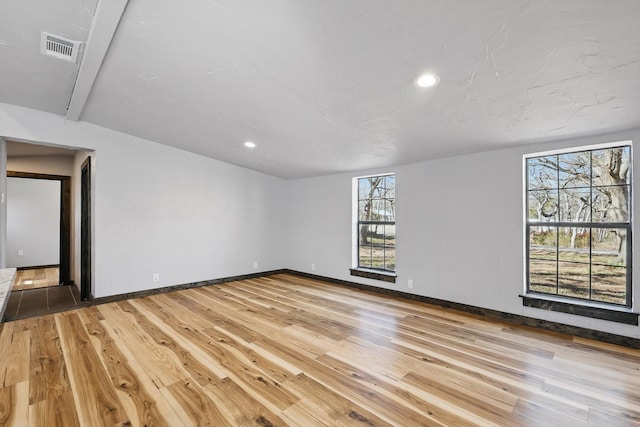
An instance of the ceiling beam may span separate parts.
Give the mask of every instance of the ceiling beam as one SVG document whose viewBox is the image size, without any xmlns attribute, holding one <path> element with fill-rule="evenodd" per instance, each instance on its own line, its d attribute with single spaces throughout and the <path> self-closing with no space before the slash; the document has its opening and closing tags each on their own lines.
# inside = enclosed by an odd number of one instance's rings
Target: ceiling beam
<svg viewBox="0 0 640 427">
<path fill-rule="evenodd" d="M 129 0 L 100 0 L 97 7 L 78 74 L 67 111 L 67 119 L 74 121 L 79 120 L 89 95 L 110 45 L 128 1 Z"/>
</svg>

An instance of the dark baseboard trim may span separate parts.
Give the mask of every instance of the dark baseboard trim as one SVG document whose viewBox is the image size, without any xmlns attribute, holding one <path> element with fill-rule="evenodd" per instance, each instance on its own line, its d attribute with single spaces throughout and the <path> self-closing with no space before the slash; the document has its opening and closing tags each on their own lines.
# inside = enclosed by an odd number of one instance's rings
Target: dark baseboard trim
<svg viewBox="0 0 640 427">
<path fill-rule="evenodd" d="M 629 311 L 605 307 L 576 304 L 566 301 L 556 301 L 529 295 L 520 295 L 523 301 L 524 306 L 572 314 L 580 316 L 604 320 L 637 326 L 639 324 L 638 320 L 639 314 Z"/>
<path fill-rule="evenodd" d="M 544 330 L 619 345 L 636 349 L 640 349 L 640 339 L 564 324 L 495 310 L 423 296 L 395 290 L 382 288 L 364 284 L 286 269 L 281 272 L 318 280 L 386 295 L 394 296 L 410 300 L 422 302 L 456 310 L 486 318 Z"/>
<path fill-rule="evenodd" d="M 16 270 L 19 271 L 35 269 L 42 269 L 59 267 L 59 264 L 53 264 L 51 265 L 45 265 L 33 266 L 21 267 L 17 267 Z"/>
<path fill-rule="evenodd" d="M 249 279 L 263 277 L 288 272 L 288 270 L 284 270 L 275 270 L 249 274 L 202 281 L 152 289 L 147 290 L 96 298 L 92 296 L 91 302 L 95 305 L 121 301 L 129 299 L 142 297 L 181 290 L 225 283 L 229 282 Z"/>
<path fill-rule="evenodd" d="M 383 281 L 391 283 L 396 283 L 396 274 L 379 271 L 365 269 L 355 268 L 350 269 L 350 274 L 353 276 L 357 276 L 377 280 Z"/>
</svg>

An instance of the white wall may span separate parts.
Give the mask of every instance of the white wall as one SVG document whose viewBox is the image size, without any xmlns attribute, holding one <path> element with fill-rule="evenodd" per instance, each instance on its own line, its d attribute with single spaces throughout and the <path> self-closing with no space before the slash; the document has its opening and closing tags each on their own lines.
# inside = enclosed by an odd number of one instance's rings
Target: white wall
<svg viewBox="0 0 640 427">
<path fill-rule="evenodd" d="M 59 263 L 60 223 L 60 198 L 61 188 L 59 181 L 9 177 L 7 181 L 7 267 L 30 267 L 48 265 L 55 265 Z"/>
<path fill-rule="evenodd" d="M 525 307 L 519 297 L 524 287 L 523 175 L 522 156 L 526 153 L 583 145 L 626 140 L 640 141 L 640 131 L 629 133 L 513 148 L 399 166 L 395 168 L 298 180 L 287 182 L 291 210 L 287 240 L 289 268 L 296 270 L 480 307 L 640 338 L 640 328 L 616 323 Z M 356 176 L 389 172 L 396 172 L 397 258 L 397 284 L 392 284 L 350 276 L 352 242 L 351 179 Z M 632 293 L 637 303 L 640 290 L 640 280 L 635 275 Z M 634 186 L 634 210 L 640 212 L 640 200 Z M 640 155 L 634 157 L 634 169 L 640 172 Z M 634 265 L 640 265 L 640 249 L 634 252 Z M 408 289 L 407 279 L 414 279 L 414 289 Z M 315 264 L 315 271 L 311 271 L 311 263 Z"/>
<path fill-rule="evenodd" d="M 94 234 L 94 296 L 100 297 L 173 285 L 282 268 L 285 264 L 283 240 L 285 220 L 283 180 L 131 136 L 80 122 L 69 122 L 58 116 L 0 103 L 0 135 L 9 139 L 46 143 L 95 151 L 96 158 L 93 170 Z M 152 273 L 160 274 L 160 282 L 152 283 Z M 253 262 L 258 262 L 258 269 L 253 268 Z"/>
</svg>

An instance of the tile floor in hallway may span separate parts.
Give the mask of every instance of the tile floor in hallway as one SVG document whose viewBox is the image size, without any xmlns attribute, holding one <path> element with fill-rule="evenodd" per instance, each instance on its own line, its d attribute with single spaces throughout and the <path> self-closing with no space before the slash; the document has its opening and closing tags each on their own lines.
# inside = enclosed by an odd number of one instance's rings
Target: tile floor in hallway
<svg viewBox="0 0 640 427">
<path fill-rule="evenodd" d="M 84 305 L 80 300 L 80 295 L 78 289 L 75 285 L 58 285 L 44 288 L 20 290 L 12 290 L 5 313 L 5 318 L 7 321 L 62 311 Z"/>
</svg>

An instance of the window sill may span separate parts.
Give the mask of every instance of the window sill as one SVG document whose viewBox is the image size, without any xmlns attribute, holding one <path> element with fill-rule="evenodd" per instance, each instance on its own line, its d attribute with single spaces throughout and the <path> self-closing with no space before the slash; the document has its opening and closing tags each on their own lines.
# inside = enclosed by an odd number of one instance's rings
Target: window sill
<svg viewBox="0 0 640 427">
<path fill-rule="evenodd" d="M 397 274 L 389 272 L 385 272 L 377 270 L 358 268 L 351 268 L 350 271 L 351 275 L 361 277 L 393 283 L 396 283 Z"/>
<path fill-rule="evenodd" d="M 527 294 L 519 296 L 523 299 L 523 306 L 542 309 L 598 319 L 638 326 L 638 320 L 639 314 L 634 312 L 629 308 L 612 306 L 605 304 L 574 300 L 538 294 Z"/>
</svg>

